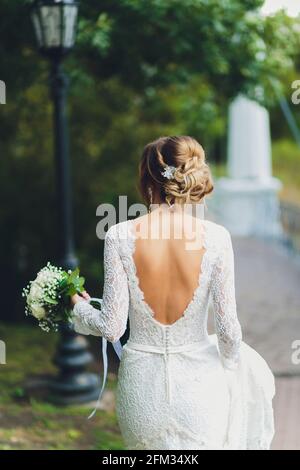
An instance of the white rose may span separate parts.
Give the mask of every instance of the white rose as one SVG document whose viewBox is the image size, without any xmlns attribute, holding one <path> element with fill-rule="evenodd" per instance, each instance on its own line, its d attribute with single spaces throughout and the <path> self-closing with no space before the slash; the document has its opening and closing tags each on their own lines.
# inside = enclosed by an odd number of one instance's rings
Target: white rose
<svg viewBox="0 0 300 470">
<path fill-rule="evenodd" d="M 30 307 L 32 314 L 36 319 L 41 320 L 46 317 L 46 310 L 41 306 L 37 304 L 31 304 Z"/>
<path fill-rule="evenodd" d="M 34 283 L 31 286 L 29 294 L 29 300 L 37 300 L 42 298 L 43 296 L 43 289 L 38 285 Z"/>
</svg>

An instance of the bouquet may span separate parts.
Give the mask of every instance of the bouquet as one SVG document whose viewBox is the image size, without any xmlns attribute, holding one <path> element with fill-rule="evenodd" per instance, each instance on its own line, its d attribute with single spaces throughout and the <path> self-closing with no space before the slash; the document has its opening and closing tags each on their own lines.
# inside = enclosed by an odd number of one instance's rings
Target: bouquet
<svg viewBox="0 0 300 470">
<path fill-rule="evenodd" d="M 49 261 L 46 266 L 39 271 L 35 280 L 31 281 L 23 290 L 22 295 L 26 300 L 26 305 L 25 309 L 26 315 L 31 315 L 37 319 L 41 328 L 45 331 L 49 331 L 53 328 L 56 332 L 60 322 L 69 322 L 71 315 L 71 310 L 70 297 L 75 294 L 84 291 L 84 285 L 85 279 L 79 275 L 79 270 L 78 268 L 73 271 L 64 271 L 62 268 L 51 265 Z"/>
</svg>

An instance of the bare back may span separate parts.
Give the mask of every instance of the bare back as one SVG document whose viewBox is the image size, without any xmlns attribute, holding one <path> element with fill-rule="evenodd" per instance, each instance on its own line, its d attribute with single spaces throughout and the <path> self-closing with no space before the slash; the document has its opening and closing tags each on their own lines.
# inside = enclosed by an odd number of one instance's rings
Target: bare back
<svg viewBox="0 0 300 470">
<path fill-rule="evenodd" d="M 199 284 L 199 275 L 201 278 L 201 262 L 205 250 L 203 244 L 203 225 L 202 221 L 191 216 L 185 218 L 180 214 L 163 210 L 159 210 L 135 220 L 136 240 L 134 258 L 140 288 L 144 295 L 144 299 L 151 309 L 156 320 L 163 324 L 171 324 L 177 321 L 184 313 L 192 299 L 195 291 Z M 142 233 L 148 236 L 138 236 Z M 168 230 L 163 232 L 162 227 Z"/>
</svg>

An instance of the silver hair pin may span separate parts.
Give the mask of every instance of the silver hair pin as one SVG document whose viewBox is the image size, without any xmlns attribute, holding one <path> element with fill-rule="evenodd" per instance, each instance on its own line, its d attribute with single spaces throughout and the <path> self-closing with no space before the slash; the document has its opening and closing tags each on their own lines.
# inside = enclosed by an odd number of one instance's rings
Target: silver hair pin
<svg viewBox="0 0 300 470">
<path fill-rule="evenodd" d="M 164 171 L 161 172 L 162 176 L 170 180 L 171 179 L 174 177 L 174 174 L 176 170 L 176 167 L 167 165 L 164 170 Z"/>
</svg>

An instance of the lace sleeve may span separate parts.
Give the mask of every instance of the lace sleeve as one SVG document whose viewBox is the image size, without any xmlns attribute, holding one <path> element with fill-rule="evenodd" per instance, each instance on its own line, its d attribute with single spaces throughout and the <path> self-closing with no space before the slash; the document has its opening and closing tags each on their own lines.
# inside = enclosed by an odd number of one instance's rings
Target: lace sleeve
<svg viewBox="0 0 300 470">
<path fill-rule="evenodd" d="M 215 327 L 223 364 L 227 369 L 233 369 L 237 367 L 242 336 L 241 327 L 237 317 L 235 291 L 234 266 L 234 257 L 230 233 L 225 229 L 224 239 L 222 236 L 221 248 L 213 269 L 212 278 L 212 285 L 211 290 L 214 313 Z"/>
<path fill-rule="evenodd" d="M 80 301 L 74 306 L 72 320 L 74 324 L 75 331 L 82 334 L 91 334 L 97 336 L 101 336 L 112 342 L 117 341 L 124 333 L 126 328 L 128 315 L 129 297 L 127 277 L 118 251 L 118 240 L 113 227 L 106 234 L 104 249 L 104 280 L 103 297 L 101 310 L 94 308 L 86 301 Z"/>
</svg>

